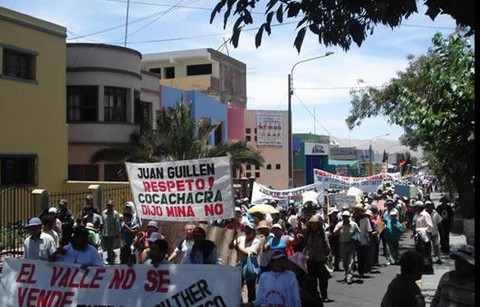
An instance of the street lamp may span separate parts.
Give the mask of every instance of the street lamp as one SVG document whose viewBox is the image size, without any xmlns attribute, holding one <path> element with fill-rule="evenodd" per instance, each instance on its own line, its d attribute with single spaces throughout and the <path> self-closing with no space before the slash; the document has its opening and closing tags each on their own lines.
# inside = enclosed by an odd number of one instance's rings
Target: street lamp
<svg viewBox="0 0 480 307">
<path fill-rule="evenodd" d="M 302 60 L 296 63 L 292 66 L 290 74 L 288 76 L 288 137 L 289 135 L 288 142 L 288 162 L 289 184 L 289 188 L 293 187 L 293 150 L 292 145 L 293 147 L 292 137 L 293 139 L 292 130 L 292 119 L 291 102 L 291 98 L 293 94 L 293 73 L 294 69 L 298 64 L 326 57 L 335 53 L 330 51 L 323 55 Z"/>
<path fill-rule="evenodd" d="M 373 172 L 372 169 L 372 141 L 377 138 L 391 135 L 388 133 L 386 134 L 375 136 L 370 139 L 369 148 L 369 175 L 371 176 Z"/>
</svg>

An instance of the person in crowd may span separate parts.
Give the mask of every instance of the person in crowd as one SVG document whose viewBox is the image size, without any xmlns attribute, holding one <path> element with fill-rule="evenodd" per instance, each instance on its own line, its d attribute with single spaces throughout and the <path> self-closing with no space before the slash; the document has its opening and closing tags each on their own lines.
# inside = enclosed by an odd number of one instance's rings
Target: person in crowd
<svg viewBox="0 0 480 307">
<path fill-rule="evenodd" d="M 271 259 L 269 263 L 270 270 L 260 275 L 257 289 L 256 300 L 246 305 L 247 306 L 286 306 L 297 307 L 301 306 L 300 291 L 295 273 L 287 269 L 289 262 L 286 254 L 280 250 L 272 251 Z"/>
<path fill-rule="evenodd" d="M 245 226 L 245 234 L 238 237 L 236 237 L 236 232 L 233 239 L 229 245 L 229 249 L 234 249 L 236 252 L 237 258 L 236 262 L 238 267 L 242 268 L 247 262 L 247 257 L 255 257 L 257 261 L 260 251 L 260 241 L 255 235 L 255 225 L 252 223 L 250 223 Z M 242 284 L 245 283 L 247 288 L 248 301 L 251 302 L 255 300 L 256 283 L 256 279 L 252 279 L 248 280 L 242 280 Z"/>
<path fill-rule="evenodd" d="M 61 246 L 64 246 L 70 243 L 71 238 L 73 230 L 74 220 L 71 211 L 67 208 L 68 206 L 68 201 L 65 199 L 60 199 L 58 202 L 58 211 L 57 215 L 62 224 L 61 229 L 62 229 L 62 233 Z"/>
<path fill-rule="evenodd" d="M 113 200 L 108 200 L 106 206 L 108 207 L 102 213 L 103 226 L 101 234 L 102 236 L 101 240 L 102 248 L 107 254 L 106 260 L 107 264 L 111 264 L 115 263 L 117 256 L 114 249 L 120 237 L 121 223 L 121 219 L 120 215 L 114 208 L 115 204 Z"/>
<path fill-rule="evenodd" d="M 328 217 L 329 221 L 327 229 L 328 231 L 328 235 L 329 243 L 331 248 L 331 252 L 333 259 L 333 265 L 334 271 L 338 271 L 341 269 L 339 268 L 340 262 L 340 254 L 339 256 L 340 246 L 339 237 L 333 235 L 334 229 L 339 220 L 338 219 L 338 209 L 334 207 L 330 207 L 328 210 Z"/>
<path fill-rule="evenodd" d="M 192 235 L 194 243 L 190 251 L 186 253 L 182 264 L 222 264 L 217 249 L 216 245 L 213 241 L 206 239 L 206 233 L 204 229 L 198 226 L 192 230 Z"/>
<path fill-rule="evenodd" d="M 124 207 L 128 207 L 132 213 L 132 221 L 134 221 L 138 224 L 139 224 L 140 226 L 141 222 L 138 216 L 135 205 L 134 204 L 132 201 L 127 201 L 124 205 Z"/>
<path fill-rule="evenodd" d="M 368 215 L 366 215 L 366 211 L 362 204 L 356 204 L 353 209 L 354 215 L 354 220 L 357 224 L 360 230 L 361 236 L 361 245 L 357 247 L 357 256 L 358 272 L 360 277 L 363 278 L 365 273 L 369 271 L 369 264 L 370 246 L 371 236 L 373 231 L 371 226 L 370 219 Z"/>
<path fill-rule="evenodd" d="M 439 229 L 442 219 L 440 215 L 434 208 L 434 204 L 430 199 L 425 202 L 425 209 L 430 215 L 432 222 L 433 227 L 432 228 L 430 234 L 431 247 L 433 252 L 433 260 L 438 264 L 442 264 L 441 254 L 440 249 L 440 242 Z"/>
<path fill-rule="evenodd" d="M 98 214 L 94 212 L 94 206 L 92 205 L 86 205 L 84 208 L 85 215 L 83 217 L 84 223 L 88 223 L 88 222 L 93 224 L 97 232 L 97 233 L 101 233 L 103 225 L 103 221 L 101 216 Z"/>
<path fill-rule="evenodd" d="M 443 274 L 439 282 L 434 296 L 431 303 L 430 307 L 451 306 L 475 306 L 475 259 L 474 246 L 463 244 L 458 247 L 458 249 L 451 253 L 450 257 L 455 260 L 455 269 Z"/>
<path fill-rule="evenodd" d="M 287 266 L 287 269 L 295 273 L 300 292 L 301 306 L 306 307 L 316 306 L 320 307 L 324 306 L 315 283 L 313 282 L 308 274 L 306 261 L 307 262 L 306 256 L 300 252 L 295 252 L 292 256 L 288 257 L 289 262 Z"/>
<path fill-rule="evenodd" d="M 194 242 L 192 233 L 196 226 L 196 225 L 191 223 L 187 223 L 184 229 L 185 233 L 185 237 L 180 240 L 177 245 L 173 252 L 169 255 L 168 260 L 170 262 L 172 262 L 177 256 L 181 254 L 183 257 L 181 262 L 185 261 L 184 260 L 184 256 L 190 251 L 192 247 Z"/>
<path fill-rule="evenodd" d="M 59 239 L 57 243 L 57 246 L 59 246 L 59 244 L 62 240 L 62 223 L 60 219 L 58 217 L 58 209 L 55 207 L 50 207 L 48 211 L 48 215 L 49 215 L 52 217 L 53 221 L 52 229 L 56 232 Z"/>
<path fill-rule="evenodd" d="M 266 221 L 260 221 L 258 225 L 256 227 L 256 232 L 257 232 L 256 236 L 259 240 L 260 252 L 259 259 L 260 259 L 259 263 L 260 269 L 259 275 L 266 271 L 268 270 L 268 264 L 270 260 L 271 253 L 271 249 L 264 249 L 265 244 L 266 244 L 269 237 L 270 231 L 270 227 Z"/>
<path fill-rule="evenodd" d="M 133 215 L 130 207 L 125 206 L 122 213 L 123 219 L 121 225 L 121 229 L 120 233 L 122 242 L 121 241 L 120 256 L 120 262 L 123 264 L 132 264 L 135 260 L 135 256 L 133 253 L 133 242 L 136 236 L 139 229 L 139 224 L 133 219 Z"/>
<path fill-rule="evenodd" d="M 360 231 L 358 226 L 355 222 L 350 220 L 351 214 L 347 209 L 341 212 L 342 220 L 338 222 L 334 229 L 333 236 L 339 236 L 340 248 L 340 256 L 343 262 L 343 267 L 345 271 L 345 275 L 344 279 L 349 285 L 353 282 L 352 277 L 353 279 L 352 269 L 356 248 L 351 239 L 352 235 L 354 231 Z"/>
<path fill-rule="evenodd" d="M 381 216 L 383 223 L 386 223 L 390 218 L 390 211 L 394 209 L 395 207 L 395 203 L 393 199 L 389 198 L 387 198 L 384 204 L 385 208 L 383 211 Z M 384 233 L 380 233 L 380 238 L 382 246 L 383 256 L 387 257 L 388 259 L 388 252 L 384 235 Z"/>
<path fill-rule="evenodd" d="M 260 221 L 266 220 L 265 218 L 265 214 L 264 214 L 260 212 L 252 212 L 251 214 L 250 212 L 250 216 L 252 220 L 252 221 L 255 225 L 257 227 Z M 269 225 L 272 225 L 270 222 Z"/>
<path fill-rule="evenodd" d="M 84 226 L 80 226 L 75 229 L 73 233 L 72 242 L 64 247 L 61 248 L 58 256 L 57 261 L 63 262 L 80 264 L 84 269 L 88 266 L 103 266 L 103 261 L 97 249 L 89 243 L 89 232 Z"/>
<path fill-rule="evenodd" d="M 293 249 L 292 245 L 295 245 L 295 238 L 291 236 L 283 234 L 285 233 L 281 225 L 277 223 L 272 225 L 271 229 L 271 233 L 268 238 L 266 243 L 263 247 L 263 251 L 270 250 L 274 251 L 276 250 L 280 250 L 288 255 L 293 253 Z"/>
<path fill-rule="evenodd" d="M 149 251 L 150 242 L 148 239 L 152 234 L 158 232 L 159 228 L 159 223 L 153 220 L 149 221 L 144 231 L 138 231 L 133 243 L 134 249 L 135 254 L 137 255 L 137 259 L 138 263 L 143 263 L 147 259 L 146 256 Z"/>
<path fill-rule="evenodd" d="M 51 236 L 54 240 L 56 248 L 60 246 L 60 239 L 57 232 L 54 230 L 55 220 L 53 215 L 47 214 L 41 218 L 42 222 L 42 232 L 47 234 Z"/>
<path fill-rule="evenodd" d="M 430 239 L 430 235 L 433 225 L 430 214 L 425 210 L 425 204 L 421 201 L 415 201 L 413 205 L 414 205 L 416 212 L 416 217 L 414 221 L 414 230 L 413 234 L 415 241 L 415 247 L 418 252 L 424 257 L 424 274 L 433 274 L 434 272 L 432 262 L 432 256 Z"/>
<path fill-rule="evenodd" d="M 237 206 L 236 206 L 234 210 L 235 214 L 234 218 L 230 220 L 225 224 L 225 228 L 233 230 L 234 229 L 235 229 L 242 232 L 244 231 L 245 225 L 243 217 L 243 213 L 241 207 Z"/>
<path fill-rule="evenodd" d="M 304 243 L 304 249 L 303 253 L 305 254 L 307 261 L 307 271 L 316 288 L 319 287 L 321 296 L 323 302 L 333 302 L 328 296 L 328 282 L 330 275 L 326 268 L 327 258 L 331 256 L 331 250 L 329 242 L 324 230 L 323 219 L 317 215 L 313 215 L 306 223 L 306 228 L 301 239 Z"/>
<path fill-rule="evenodd" d="M 154 267 L 158 267 L 158 265 L 167 264 L 171 263 L 167 259 L 167 255 L 169 246 L 168 242 L 165 240 L 164 236 L 157 232 L 153 232 L 147 239 L 149 246 L 145 261 L 142 263 L 149 265 L 153 265 Z"/>
<path fill-rule="evenodd" d="M 371 219 L 370 219 L 373 232 L 372 231 L 371 250 L 371 267 L 378 267 L 379 265 L 379 256 L 380 236 L 380 228 L 379 226 L 383 227 L 383 221 L 381 221 L 381 219 L 378 214 L 378 208 L 377 206 L 372 204 L 370 207 L 371 215 Z"/>
<path fill-rule="evenodd" d="M 25 239 L 24 244 L 24 249 L 23 258 L 33 260 L 38 260 L 51 261 L 55 260 L 57 252 L 57 247 L 54 240 L 51 235 L 42 232 L 42 222 L 40 218 L 36 217 L 30 219 L 26 227 L 30 235 Z"/>
<path fill-rule="evenodd" d="M 399 259 L 399 255 L 400 239 L 402 235 L 403 231 L 403 226 L 400 222 L 397 217 L 399 213 L 396 209 L 390 210 L 390 219 L 386 221 L 385 228 L 385 239 L 387 246 L 388 254 L 387 261 L 386 265 L 394 264 L 398 264 Z"/>
<path fill-rule="evenodd" d="M 402 307 L 406 306 L 413 307 L 425 307 L 425 299 L 419 287 L 416 282 L 417 280 L 421 279 L 423 268 L 423 256 L 417 252 L 412 250 L 408 250 L 402 254 L 399 261 L 401 272 L 391 281 L 383 298 L 381 303 L 381 307 Z"/>
<path fill-rule="evenodd" d="M 453 214 L 454 216 L 453 210 L 449 202 L 448 196 L 444 194 L 440 199 L 440 204 L 436 207 L 436 211 L 439 213 L 442 218 L 442 220 L 439 226 L 440 244 L 441 248 L 441 252 L 448 254 L 450 253 L 450 247 L 449 238 L 450 234 L 453 224 Z"/>
</svg>

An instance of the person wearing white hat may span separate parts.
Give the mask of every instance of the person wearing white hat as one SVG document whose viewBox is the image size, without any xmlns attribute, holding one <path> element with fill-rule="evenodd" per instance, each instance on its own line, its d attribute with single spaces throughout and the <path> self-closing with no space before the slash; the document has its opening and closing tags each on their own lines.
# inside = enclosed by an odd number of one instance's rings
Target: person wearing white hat
<svg viewBox="0 0 480 307">
<path fill-rule="evenodd" d="M 358 225 L 350 219 L 351 215 L 347 209 L 341 212 L 342 220 L 338 222 L 333 231 L 333 235 L 339 237 L 340 247 L 340 256 L 343 261 L 343 267 L 345 271 L 345 275 L 344 280 L 350 285 L 353 281 L 353 275 L 352 270 L 354 257 L 356 252 L 356 248 L 351 239 L 354 232 L 360 232 Z"/>
<path fill-rule="evenodd" d="M 33 260 L 38 260 L 51 261 L 55 260 L 57 253 L 57 247 L 54 240 L 51 236 L 47 234 L 42 232 L 42 223 L 41 218 L 35 217 L 30 219 L 26 227 L 30 235 L 25 239 L 24 244 L 24 251 L 23 258 Z"/>
<path fill-rule="evenodd" d="M 61 244 L 63 236 L 62 229 L 62 221 L 58 218 L 59 210 L 55 207 L 50 207 L 48 211 L 48 215 L 52 216 L 54 220 L 53 229 L 57 234 L 59 238 L 59 241 Z M 59 246 L 58 243 L 57 246 Z"/>
<path fill-rule="evenodd" d="M 424 259 L 424 274 L 434 274 L 432 255 L 432 251 L 430 240 L 430 235 L 433 227 L 433 223 L 430 215 L 425 209 L 425 204 L 421 201 L 415 201 L 413 205 L 416 211 L 416 216 L 414 219 L 414 227 L 413 234 L 415 241 L 415 247 L 417 251 L 423 255 Z"/>
<path fill-rule="evenodd" d="M 403 231 L 403 226 L 398 219 L 398 210 L 393 208 L 390 212 L 390 219 L 385 221 L 385 227 L 384 232 L 386 245 L 388 252 L 387 261 L 386 265 L 394 264 L 398 264 L 399 256 L 399 244 Z"/>
<path fill-rule="evenodd" d="M 114 246 L 119 245 L 121 222 L 121 218 L 119 213 L 115 210 L 114 206 L 115 204 L 113 200 L 109 200 L 106 205 L 107 209 L 103 210 L 101 217 L 103 221 L 103 225 L 101 233 L 102 237 L 101 241 L 102 243 L 102 248 L 107 254 L 106 260 L 107 264 L 113 264 L 117 257 L 117 255 L 114 250 Z"/>
<path fill-rule="evenodd" d="M 143 263 L 147 259 L 146 257 L 149 252 L 150 241 L 149 239 L 153 234 L 158 233 L 159 227 L 159 222 L 151 219 L 148 223 L 144 231 L 138 231 L 133 243 L 134 248 L 138 263 Z"/>
<path fill-rule="evenodd" d="M 454 259 L 456 268 L 443 274 L 438 284 L 437 289 L 431 303 L 431 307 L 446 306 L 475 306 L 475 257 L 474 246 L 463 244 L 450 254 L 450 258 Z"/>
<path fill-rule="evenodd" d="M 334 271 L 339 271 L 340 257 L 339 253 L 340 249 L 339 237 L 333 235 L 334 230 L 339 220 L 338 215 L 338 209 L 334 207 L 330 207 L 328 211 L 328 217 L 329 221 L 327 229 L 328 231 L 328 237 L 331 250 L 333 258 L 333 265 Z"/>
</svg>

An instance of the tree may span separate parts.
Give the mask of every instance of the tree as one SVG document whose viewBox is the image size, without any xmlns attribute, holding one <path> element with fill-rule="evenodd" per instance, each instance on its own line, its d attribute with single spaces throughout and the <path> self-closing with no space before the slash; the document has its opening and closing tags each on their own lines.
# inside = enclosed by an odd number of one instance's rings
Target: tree
<svg viewBox="0 0 480 307">
<path fill-rule="evenodd" d="M 351 92 L 352 97 L 350 114 L 346 121 L 350 130 L 356 125 L 360 125 L 363 119 L 382 115 L 387 117 L 389 122 L 402 126 L 405 132 L 401 139 L 402 143 L 414 149 L 418 146 L 422 147 L 439 178 L 445 178 L 455 185 L 462 208 L 463 217 L 470 220 L 474 215 L 474 169 L 475 89 L 475 64 L 474 51 L 469 42 L 462 34 L 461 30 L 457 30 L 445 39 L 438 33 L 434 35 L 431 46 L 426 55 L 417 58 L 409 57 L 409 65 L 404 72 L 399 72 L 397 77 L 381 88 L 370 88 Z"/>
<path fill-rule="evenodd" d="M 257 48 L 261 45 L 263 33 L 271 34 L 274 17 L 279 24 L 284 23 L 284 19 L 289 19 L 297 25 L 297 33 L 294 44 L 299 53 L 307 30 L 318 37 L 318 42 L 326 46 L 338 46 L 347 51 L 353 42 L 360 46 L 368 35 L 372 35 L 376 26 L 380 24 L 393 28 L 399 26 L 403 20 L 409 18 L 412 14 L 417 13 L 417 0 L 362 0 L 358 1 L 346 0 L 272 0 L 265 1 L 255 0 L 219 0 L 211 13 L 210 24 L 224 8 L 223 19 L 223 25 L 225 29 L 230 17 L 236 18 L 232 28 L 233 32 L 231 39 L 234 48 L 238 46 L 240 34 L 244 27 L 254 23 L 252 12 L 260 2 L 265 4 L 265 21 L 258 28 L 254 43 Z M 440 14 L 447 14 L 452 16 L 459 26 L 469 27 L 473 34 L 475 29 L 474 0 L 459 1 L 453 0 L 423 0 L 427 8 L 426 14 L 433 20 Z"/>
</svg>

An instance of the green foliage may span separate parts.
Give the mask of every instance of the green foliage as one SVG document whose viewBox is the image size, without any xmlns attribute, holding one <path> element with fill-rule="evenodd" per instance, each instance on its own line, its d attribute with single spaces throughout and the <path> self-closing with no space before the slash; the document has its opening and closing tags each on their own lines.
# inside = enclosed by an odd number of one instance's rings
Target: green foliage
<svg viewBox="0 0 480 307">
<path fill-rule="evenodd" d="M 434 35 L 431 46 L 427 54 L 416 59 L 411 56 L 409 65 L 405 71 L 398 73 L 398 77 L 393 79 L 382 88 L 369 88 L 358 91 L 352 91 L 352 108 L 346 122 L 350 129 L 361 124 L 363 119 L 375 116 L 386 116 L 390 122 L 402 126 L 405 132 L 401 140 L 403 144 L 408 145 L 413 149 L 418 146 L 422 147 L 438 174 L 446 180 L 454 183 L 459 191 L 460 198 L 464 197 L 465 202 L 473 196 L 473 189 L 470 182 L 474 174 L 475 86 L 475 64 L 474 51 L 460 29 L 445 39 L 439 34 Z"/>
<path fill-rule="evenodd" d="M 270 0 L 266 1 L 256 0 L 219 0 L 211 12 L 210 23 L 223 11 L 223 25 L 225 29 L 229 19 L 236 19 L 232 27 L 232 35 L 231 40 L 234 47 L 238 46 L 241 31 L 247 26 L 254 23 L 252 15 L 258 4 L 264 4 L 264 10 L 265 20 L 258 29 L 255 38 L 255 47 L 260 47 L 264 31 L 270 35 L 272 26 L 284 23 L 287 18 L 296 23 L 297 33 L 294 43 L 295 48 L 300 52 L 307 30 L 318 37 L 318 43 L 327 46 L 338 46 L 348 51 L 352 42 L 359 46 L 363 43 L 368 35 L 372 35 L 377 25 L 385 25 L 393 28 L 399 26 L 403 20 L 417 12 L 417 0 L 363 0 L 359 1 L 345 0 Z M 475 28 L 474 15 L 474 0 L 457 1 L 451 0 L 436 1 L 432 0 L 427 0 L 423 3 L 428 7 L 426 14 L 433 20 L 440 14 L 449 14 L 456 20 L 457 24 L 469 27 L 473 32 Z"/>
</svg>

